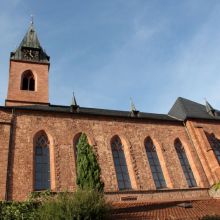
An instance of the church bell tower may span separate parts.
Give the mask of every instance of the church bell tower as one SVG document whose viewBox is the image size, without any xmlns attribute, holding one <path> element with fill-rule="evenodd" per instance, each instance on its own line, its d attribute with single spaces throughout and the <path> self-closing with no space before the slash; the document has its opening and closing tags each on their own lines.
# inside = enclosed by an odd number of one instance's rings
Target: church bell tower
<svg viewBox="0 0 220 220">
<path fill-rule="evenodd" d="M 34 28 L 33 22 L 31 22 L 30 26 L 19 46 L 15 51 L 11 53 L 10 58 L 9 78 L 7 99 L 5 101 L 5 106 L 12 106 L 35 105 L 49 105 L 48 90 L 48 76 L 50 63 L 49 62 L 50 57 L 46 53 L 41 46 Z"/>
</svg>

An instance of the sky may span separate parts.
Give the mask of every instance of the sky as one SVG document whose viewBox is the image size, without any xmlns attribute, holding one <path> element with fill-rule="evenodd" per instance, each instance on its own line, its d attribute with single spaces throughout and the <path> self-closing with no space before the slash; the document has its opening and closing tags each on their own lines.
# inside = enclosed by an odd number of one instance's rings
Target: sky
<svg viewBox="0 0 220 220">
<path fill-rule="evenodd" d="M 49 75 L 49 95 L 51 104 L 64 105 L 70 105 L 73 91 L 80 106 L 88 107 L 123 110 L 130 110 L 130 96 L 132 98 L 137 110 L 144 112 L 161 113 L 167 113 L 179 96 L 204 104 L 206 98 L 214 108 L 220 109 L 220 0 L 214 0 L 97 0 L 66 0 L 60 1 L 44 0 L 1 0 L 0 7 L 0 105 L 4 105 L 7 94 L 9 67 L 9 55 L 20 43 L 30 24 L 32 13 L 34 17 L 34 25 L 42 46 L 50 57 L 51 64 Z"/>
</svg>

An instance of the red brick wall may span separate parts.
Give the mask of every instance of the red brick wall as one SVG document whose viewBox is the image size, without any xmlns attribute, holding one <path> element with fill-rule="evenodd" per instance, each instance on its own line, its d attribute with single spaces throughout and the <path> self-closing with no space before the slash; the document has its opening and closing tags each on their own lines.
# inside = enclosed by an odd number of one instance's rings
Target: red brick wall
<svg viewBox="0 0 220 220">
<path fill-rule="evenodd" d="M 10 136 L 10 130 L 11 124 L 10 126 L 11 119 L 11 115 L 4 112 L 0 111 L 0 200 L 5 200 L 6 192 L 6 185 L 7 175 L 8 157 L 9 144 Z"/>
<path fill-rule="evenodd" d="M 51 188 L 55 191 L 75 190 L 76 186 L 75 157 L 74 158 L 73 140 L 81 131 L 87 134 L 90 144 L 92 144 L 97 154 L 102 172 L 102 177 L 105 183 L 105 192 L 118 191 L 117 182 L 110 143 L 113 136 L 118 134 L 124 146 L 128 168 L 133 190 L 156 190 L 145 151 L 144 141 L 147 136 L 151 137 L 156 147 L 161 166 L 169 189 L 183 189 L 188 187 L 174 147 L 174 141 L 177 137 L 182 141 L 199 187 L 203 187 L 207 185 L 207 180 L 196 152 L 191 144 L 184 127 L 181 123 L 175 123 L 158 121 L 127 119 L 121 119 L 93 116 L 81 116 L 73 114 L 61 114 L 55 113 L 51 114 L 41 113 L 27 113 L 16 111 L 16 125 L 13 152 L 14 157 L 12 169 L 13 173 L 10 184 L 11 187 L 9 193 L 11 199 L 18 200 L 24 199 L 33 189 L 34 181 L 33 183 L 34 171 L 33 140 L 36 134 L 40 131 L 45 131 L 48 136 L 50 143 Z"/>
<path fill-rule="evenodd" d="M 213 133 L 219 140 L 220 136 L 220 122 L 216 121 L 198 120 L 192 120 L 187 122 L 187 127 L 190 132 L 192 139 L 194 145 L 198 153 L 199 157 L 204 169 L 206 175 L 208 179 L 209 184 L 212 185 L 220 180 L 220 168 L 219 164 L 209 143 L 205 133 L 206 132 L 210 134 Z"/>
<path fill-rule="evenodd" d="M 8 92 L 6 103 L 7 106 L 9 106 L 23 105 L 26 104 L 22 102 L 32 102 L 48 103 L 48 67 L 49 69 L 48 64 L 42 64 L 36 63 L 38 64 L 28 62 L 10 61 L 9 79 Z M 35 91 L 31 91 L 21 90 L 21 79 L 22 73 L 27 70 L 31 70 L 33 72 L 35 79 Z"/>
</svg>

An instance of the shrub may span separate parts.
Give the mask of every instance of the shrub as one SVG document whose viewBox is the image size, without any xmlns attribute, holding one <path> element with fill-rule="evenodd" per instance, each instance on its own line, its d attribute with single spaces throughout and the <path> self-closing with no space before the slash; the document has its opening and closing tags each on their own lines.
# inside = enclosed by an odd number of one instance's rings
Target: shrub
<svg viewBox="0 0 220 220">
<path fill-rule="evenodd" d="M 101 180 L 100 176 L 101 174 L 101 170 L 91 146 L 88 143 L 88 142 L 87 138 L 85 134 L 82 134 L 77 145 L 77 185 L 82 189 L 92 189 L 100 191 L 98 192 L 103 192 L 104 184 Z"/>
<path fill-rule="evenodd" d="M 214 191 L 216 191 L 220 189 L 220 182 L 219 182 L 217 183 L 212 187 L 216 190 Z"/>
<path fill-rule="evenodd" d="M 102 194 L 94 190 L 82 190 L 78 189 L 75 193 L 62 193 L 42 203 L 41 208 L 40 206 L 38 211 L 39 219 L 46 220 L 93 220 L 106 219 L 110 210 L 109 204 L 106 204 L 104 198 Z"/>
<path fill-rule="evenodd" d="M 38 204 L 36 203 L 31 202 L 27 201 L 29 202 L 2 202 L 1 205 L 1 211 L 0 215 L 1 215 L 0 219 L 3 220 L 32 220 L 37 219 L 37 208 Z"/>
</svg>

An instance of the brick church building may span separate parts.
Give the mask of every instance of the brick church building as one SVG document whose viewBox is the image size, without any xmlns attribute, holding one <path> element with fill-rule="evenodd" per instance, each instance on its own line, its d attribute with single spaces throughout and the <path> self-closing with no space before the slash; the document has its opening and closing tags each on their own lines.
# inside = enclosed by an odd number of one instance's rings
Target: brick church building
<svg viewBox="0 0 220 220">
<path fill-rule="evenodd" d="M 4 106 L 0 106 L 0 200 L 25 200 L 31 192 L 49 189 L 54 192 L 65 191 L 74 191 L 76 187 L 76 145 L 81 133 L 85 133 L 96 154 L 101 168 L 102 178 L 105 184 L 105 193 L 110 201 L 156 201 L 205 199 L 210 198 L 209 189 L 216 183 L 220 181 L 220 112 L 212 107 L 208 102 L 204 105 L 182 98 L 178 98 L 170 110 L 168 114 L 145 113 L 134 110 L 126 111 L 88 108 L 77 105 L 75 97 L 71 106 L 50 105 L 48 94 L 48 78 L 50 63 L 50 58 L 42 48 L 32 23 L 19 46 L 10 56 L 8 91 Z"/>
</svg>

